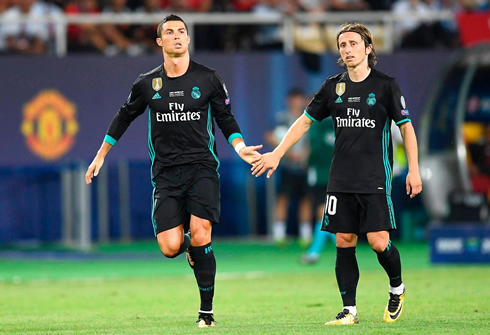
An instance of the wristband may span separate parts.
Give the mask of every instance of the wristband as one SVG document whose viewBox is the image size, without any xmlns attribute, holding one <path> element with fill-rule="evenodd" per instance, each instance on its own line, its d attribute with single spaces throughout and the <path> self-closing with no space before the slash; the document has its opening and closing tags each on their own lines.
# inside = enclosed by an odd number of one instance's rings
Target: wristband
<svg viewBox="0 0 490 335">
<path fill-rule="evenodd" d="M 246 148 L 246 146 L 244 142 L 240 142 L 236 145 L 235 145 L 234 149 L 238 155 L 240 154 L 240 150 L 244 148 L 245 146 Z"/>
</svg>

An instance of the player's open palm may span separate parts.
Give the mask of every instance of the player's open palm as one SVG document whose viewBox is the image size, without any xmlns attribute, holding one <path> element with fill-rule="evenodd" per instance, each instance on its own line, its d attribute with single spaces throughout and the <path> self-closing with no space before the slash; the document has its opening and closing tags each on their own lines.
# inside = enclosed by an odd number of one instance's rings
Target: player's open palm
<svg viewBox="0 0 490 335">
<path fill-rule="evenodd" d="M 268 170 L 269 170 L 267 174 L 267 178 L 271 178 L 270 177 L 277 168 L 279 164 L 280 160 L 280 159 L 279 155 L 273 152 L 268 152 L 270 153 L 263 154 L 261 158 L 257 162 L 253 164 L 252 170 L 252 174 L 258 177 L 260 176 Z"/>
<path fill-rule="evenodd" d="M 104 158 L 102 157 L 96 156 L 88 168 L 85 176 L 86 182 L 86 184 L 90 184 L 92 182 L 92 178 L 97 176 L 100 170 L 104 163 Z"/>
<path fill-rule="evenodd" d="M 255 146 L 248 146 L 244 147 L 241 149 L 239 154 L 242 159 L 246 162 L 251 165 L 256 162 L 260 159 L 262 155 L 257 151 L 263 147 L 263 145 L 259 145 Z"/>
<path fill-rule="evenodd" d="M 410 198 L 413 198 L 420 193 L 421 193 L 422 189 L 422 183 L 421 178 L 419 173 L 413 173 L 409 172 L 407 175 L 406 182 L 406 187 L 407 195 L 410 195 Z"/>
</svg>

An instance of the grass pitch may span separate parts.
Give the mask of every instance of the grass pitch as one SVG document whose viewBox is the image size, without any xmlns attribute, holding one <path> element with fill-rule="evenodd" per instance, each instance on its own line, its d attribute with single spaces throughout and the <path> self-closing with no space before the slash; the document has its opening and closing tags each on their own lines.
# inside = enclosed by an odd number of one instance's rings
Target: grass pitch
<svg viewBox="0 0 490 335">
<path fill-rule="evenodd" d="M 427 246 L 422 244 L 397 244 L 402 256 L 404 281 L 407 287 L 406 305 L 401 319 L 395 324 L 383 324 L 382 318 L 388 295 L 388 281 L 373 252 L 364 244 L 359 246 L 357 253 L 361 273 L 357 302 L 360 324 L 352 326 L 327 327 L 323 324 L 336 316 L 342 306 L 334 274 L 335 248 L 331 245 L 327 246 L 319 263 L 311 266 L 300 265 L 298 261 L 302 251 L 294 244 L 282 249 L 258 242 L 242 241 L 214 241 L 213 246 L 217 259 L 218 271 L 214 309 L 217 325 L 211 329 L 197 329 L 195 322 L 199 305 L 199 294 L 193 275 L 183 256 L 170 260 L 160 256 L 156 242 L 96 247 L 95 251 L 87 255 L 73 254 L 69 252 L 31 253 L 0 252 L 0 334 L 204 334 L 315 334 L 326 333 L 359 334 L 490 334 L 490 266 L 431 266 L 428 262 Z"/>
</svg>

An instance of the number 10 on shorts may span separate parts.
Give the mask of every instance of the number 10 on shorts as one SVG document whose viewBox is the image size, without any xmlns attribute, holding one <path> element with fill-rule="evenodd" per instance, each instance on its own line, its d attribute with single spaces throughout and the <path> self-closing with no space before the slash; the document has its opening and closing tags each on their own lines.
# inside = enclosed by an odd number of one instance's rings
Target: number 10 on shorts
<svg viewBox="0 0 490 335">
<path fill-rule="evenodd" d="M 332 195 L 327 195 L 325 203 L 324 211 L 324 215 L 334 215 L 336 214 L 337 204 L 337 200 L 336 196 Z"/>
</svg>

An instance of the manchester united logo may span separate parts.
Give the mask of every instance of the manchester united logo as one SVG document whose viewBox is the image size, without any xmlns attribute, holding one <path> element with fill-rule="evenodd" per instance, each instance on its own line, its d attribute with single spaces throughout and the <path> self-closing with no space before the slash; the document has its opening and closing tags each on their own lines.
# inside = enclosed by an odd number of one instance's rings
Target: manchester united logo
<svg viewBox="0 0 490 335">
<path fill-rule="evenodd" d="M 54 90 L 47 90 L 40 93 L 25 105 L 23 112 L 23 121 L 21 125 L 21 132 L 25 137 L 27 145 L 32 152 L 43 159 L 49 161 L 53 161 L 61 157 L 69 151 L 73 145 L 76 133 L 78 132 L 78 124 L 76 120 L 76 109 L 74 105 L 59 93 Z"/>
</svg>

